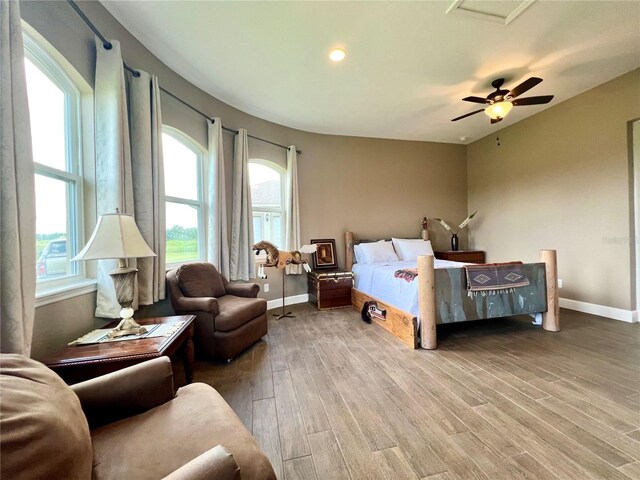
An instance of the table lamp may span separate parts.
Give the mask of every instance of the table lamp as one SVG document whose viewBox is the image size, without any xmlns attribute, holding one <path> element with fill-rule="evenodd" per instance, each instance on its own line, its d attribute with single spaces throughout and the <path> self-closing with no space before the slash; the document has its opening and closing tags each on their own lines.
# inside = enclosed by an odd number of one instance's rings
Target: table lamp
<svg viewBox="0 0 640 480">
<path fill-rule="evenodd" d="M 133 302 L 137 269 L 128 267 L 127 258 L 135 258 L 156 256 L 144 240 L 132 215 L 121 214 L 117 208 L 116 213 L 100 215 L 94 231 L 88 242 L 79 254 L 71 260 L 75 261 L 84 260 L 118 259 L 118 268 L 109 273 L 114 283 L 117 301 L 122 308 L 120 312 L 121 320 L 117 326 L 108 334 L 109 339 L 128 335 L 145 333 L 148 331 L 132 319 L 134 311 L 131 307 Z"/>
</svg>

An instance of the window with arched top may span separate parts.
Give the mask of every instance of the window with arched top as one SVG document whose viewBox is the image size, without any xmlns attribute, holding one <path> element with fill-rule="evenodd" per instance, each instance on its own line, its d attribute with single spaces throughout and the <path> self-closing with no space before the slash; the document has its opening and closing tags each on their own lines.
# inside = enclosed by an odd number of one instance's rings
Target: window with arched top
<svg viewBox="0 0 640 480">
<path fill-rule="evenodd" d="M 250 159 L 249 164 L 249 174 L 253 213 L 253 220 L 254 238 L 256 242 L 263 240 L 269 241 L 281 249 L 285 248 L 285 219 L 286 215 L 285 204 L 285 177 L 286 171 L 275 163 L 260 159 Z"/>
<path fill-rule="evenodd" d="M 166 225 L 166 264 L 170 267 L 193 261 L 203 260 L 205 256 L 204 226 L 203 171 L 203 159 L 205 151 L 199 144 L 182 132 L 177 129 L 164 125 L 162 138 L 165 185 Z"/>
<path fill-rule="evenodd" d="M 24 31 L 25 70 L 31 132 L 32 150 L 35 174 L 36 210 L 36 273 L 38 293 L 80 282 L 83 266 L 70 260 L 75 256 L 82 241 L 82 226 L 83 222 L 82 195 L 83 188 L 82 171 L 81 91 L 65 69 L 53 56 L 51 46 L 42 44 L 33 36 Z"/>
</svg>

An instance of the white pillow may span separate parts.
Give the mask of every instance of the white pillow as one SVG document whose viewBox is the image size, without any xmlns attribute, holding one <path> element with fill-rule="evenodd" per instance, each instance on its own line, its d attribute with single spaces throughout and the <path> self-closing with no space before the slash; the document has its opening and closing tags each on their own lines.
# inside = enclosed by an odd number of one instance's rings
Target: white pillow
<svg viewBox="0 0 640 480">
<path fill-rule="evenodd" d="M 392 242 L 381 240 L 381 241 L 370 243 L 363 243 L 359 244 L 360 249 L 360 259 L 357 263 L 368 264 L 375 262 L 382 262 L 399 261 L 398 257 L 394 251 Z"/>
<path fill-rule="evenodd" d="M 358 263 L 363 263 L 363 258 L 362 254 L 360 250 L 360 245 L 354 245 L 354 250 L 355 262 Z"/>
<path fill-rule="evenodd" d="M 411 261 L 416 260 L 419 255 L 433 255 L 433 249 L 430 241 L 425 241 L 421 239 L 402 239 L 392 238 L 394 248 L 401 260 L 406 261 Z"/>
</svg>

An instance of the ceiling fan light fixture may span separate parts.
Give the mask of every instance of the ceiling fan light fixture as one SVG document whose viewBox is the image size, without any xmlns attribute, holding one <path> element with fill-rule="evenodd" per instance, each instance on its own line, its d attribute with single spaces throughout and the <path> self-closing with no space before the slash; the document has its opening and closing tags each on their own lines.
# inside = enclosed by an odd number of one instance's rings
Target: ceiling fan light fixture
<svg viewBox="0 0 640 480">
<path fill-rule="evenodd" d="M 329 54 L 329 58 L 334 62 L 339 62 L 345 59 L 346 55 L 346 51 L 344 49 L 340 48 L 336 48 L 332 50 L 331 50 Z"/>
<path fill-rule="evenodd" d="M 503 102 L 497 102 L 490 105 L 483 112 L 492 119 L 496 120 L 497 119 L 503 119 L 509 112 L 513 108 L 513 104 L 510 102 L 501 101 Z"/>
</svg>

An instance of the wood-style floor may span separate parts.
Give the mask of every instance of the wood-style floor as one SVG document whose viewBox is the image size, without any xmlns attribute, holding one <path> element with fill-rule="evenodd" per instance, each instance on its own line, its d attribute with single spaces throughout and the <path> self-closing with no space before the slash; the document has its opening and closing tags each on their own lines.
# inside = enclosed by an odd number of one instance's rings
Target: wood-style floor
<svg viewBox="0 0 640 480">
<path fill-rule="evenodd" d="M 279 479 L 461 479 L 640 479 L 640 331 L 637 324 L 627 324 L 562 309 L 562 332 L 544 332 L 524 318 L 459 324 L 439 330 L 439 347 L 436 351 L 410 350 L 381 328 L 363 323 L 352 309 L 318 312 L 306 304 L 291 307 L 297 317 L 269 321 L 269 335 L 231 364 L 197 363 L 195 380 L 211 384 L 224 396 L 270 458 Z"/>
</svg>

